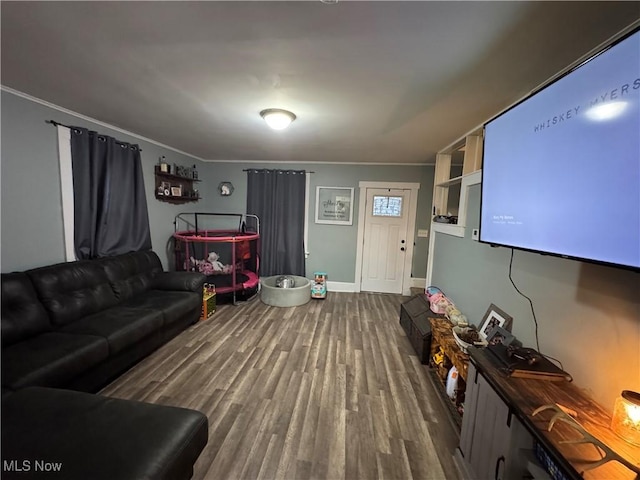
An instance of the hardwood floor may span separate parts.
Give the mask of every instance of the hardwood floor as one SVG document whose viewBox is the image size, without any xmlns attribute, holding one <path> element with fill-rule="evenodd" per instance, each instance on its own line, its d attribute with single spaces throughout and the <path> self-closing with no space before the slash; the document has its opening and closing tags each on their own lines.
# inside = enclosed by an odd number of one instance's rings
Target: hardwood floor
<svg viewBox="0 0 640 480">
<path fill-rule="evenodd" d="M 205 412 L 209 419 L 209 442 L 195 466 L 194 479 L 371 479 L 379 478 L 418 479 L 459 479 L 452 454 L 458 440 L 441 402 L 431 385 L 425 366 L 421 365 L 398 322 L 400 304 L 409 297 L 361 293 L 329 293 L 326 300 L 314 300 L 303 306 L 292 308 L 270 307 L 256 299 L 240 306 L 220 305 L 211 319 L 194 325 L 105 388 L 101 393 L 110 396 L 192 408 Z"/>
</svg>

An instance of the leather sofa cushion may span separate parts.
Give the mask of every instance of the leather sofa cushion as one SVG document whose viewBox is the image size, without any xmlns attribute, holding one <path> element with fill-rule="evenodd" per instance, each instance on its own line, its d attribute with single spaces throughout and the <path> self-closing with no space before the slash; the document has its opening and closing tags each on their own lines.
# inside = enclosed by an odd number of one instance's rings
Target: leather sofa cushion
<svg viewBox="0 0 640 480">
<path fill-rule="evenodd" d="M 207 277 L 203 274 L 196 272 L 181 272 L 162 272 L 155 276 L 152 289 L 162 290 L 191 291 L 198 293 L 203 292 L 203 287 Z"/>
<path fill-rule="evenodd" d="M 51 332 L 39 335 L 22 342 L 17 343 L 2 349 L 2 384 L 12 389 L 16 389 L 34 385 L 45 386 L 63 386 L 73 378 L 105 360 L 110 352 L 106 339 L 96 336 Z"/>
<path fill-rule="evenodd" d="M 140 251 L 117 256 L 100 259 L 98 261 L 103 268 L 116 296 L 120 302 L 126 301 L 151 288 L 154 277 L 163 272 L 162 267 L 159 257 L 152 251 Z"/>
<path fill-rule="evenodd" d="M 16 478 L 25 479 L 35 476 L 33 462 L 39 459 L 60 463 L 60 474 L 50 472 L 38 478 L 63 478 L 67 480 L 134 480 L 143 479 L 164 480 L 185 480 L 191 477 L 194 464 L 207 442 L 208 436 L 208 422 L 206 416 L 195 410 L 130 401 L 64 390 L 34 387 L 21 390 L 2 400 L 2 432 L 3 460 L 16 459 L 29 459 L 32 463 L 31 471 L 15 474 Z"/>
<path fill-rule="evenodd" d="M 130 306 L 136 306 L 140 308 L 150 309 L 154 309 L 162 311 L 164 321 L 163 325 L 167 326 L 184 319 L 185 315 L 189 315 L 195 310 L 200 311 L 202 307 L 202 292 L 184 292 L 155 290 L 151 290 L 137 296 L 125 305 Z"/>
<path fill-rule="evenodd" d="M 58 264 L 26 271 L 32 281 L 44 306 L 49 313 L 53 324 L 59 326 L 64 325 L 81 318 L 106 309 L 117 304 L 117 300 L 106 275 L 98 262 L 94 260 L 85 260 Z"/>
<path fill-rule="evenodd" d="M 36 292 L 28 276 L 23 272 L 1 274 L 1 309 L 2 313 L 1 324 L 1 331 L 2 347 L 10 345 L 35 335 L 52 330 L 47 313 L 37 297 Z"/>
<path fill-rule="evenodd" d="M 161 311 L 117 306 L 81 319 L 64 327 L 60 331 L 68 333 L 94 335 L 106 338 L 109 345 L 109 349 L 111 356 L 160 331 L 163 323 Z"/>
</svg>

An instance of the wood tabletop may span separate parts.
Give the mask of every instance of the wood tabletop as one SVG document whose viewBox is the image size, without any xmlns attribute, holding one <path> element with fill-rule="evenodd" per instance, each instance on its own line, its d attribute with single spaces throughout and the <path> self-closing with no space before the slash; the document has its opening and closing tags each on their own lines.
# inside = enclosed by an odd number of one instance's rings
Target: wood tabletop
<svg viewBox="0 0 640 480">
<path fill-rule="evenodd" d="M 600 479 L 637 479 L 636 474 L 617 461 L 612 461 L 593 469 L 589 469 L 590 464 L 603 458 L 593 444 L 568 444 L 560 442 L 581 439 L 580 433 L 562 421 L 557 421 L 550 433 L 547 429 L 550 421 L 556 412 L 551 410 L 541 412 L 533 418 L 532 413 L 539 407 L 550 404 L 558 404 L 578 412 L 577 422 L 587 431 L 629 462 L 640 467 L 640 447 L 632 445 L 619 437 L 610 429 L 611 415 L 575 384 L 567 381 L 555 382 L 544 380 L 508 377 L 496 367 L 489 357 L 490 353 L 482 349 L 471 347 L 469 353 L 472 361 L 499 395 L 534 436 L 545 448 L 571 478 Z"/>
</svg>

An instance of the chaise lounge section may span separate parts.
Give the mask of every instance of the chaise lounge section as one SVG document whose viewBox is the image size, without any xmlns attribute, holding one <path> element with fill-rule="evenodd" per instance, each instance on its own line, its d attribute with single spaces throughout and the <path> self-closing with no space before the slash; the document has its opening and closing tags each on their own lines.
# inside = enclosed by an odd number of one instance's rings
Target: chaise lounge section
<svg viewBox="0 0 640 480">
<path fill-rule="evenodd" d="M 95 392 L 199 319 L 201 311 L 204 275 L 191 272 L 164 272 L 158 256 L 151 250 L 95 260 L 76 261 L 2 275 L 2 447 L 3 477 L 38 478 L 35 461 L 48 459 L 64 464 L 65 473 L 61 478 L 190 478 L 195 461 L 207 442 L 207 419 L 203 414 L 192 410 L 113 399 L 81 392 Z M 99 472 L 118 473 L 101 477 Z M 20 466 L 30 466 L 29 471 L 20 470 Z"/>
</svg>

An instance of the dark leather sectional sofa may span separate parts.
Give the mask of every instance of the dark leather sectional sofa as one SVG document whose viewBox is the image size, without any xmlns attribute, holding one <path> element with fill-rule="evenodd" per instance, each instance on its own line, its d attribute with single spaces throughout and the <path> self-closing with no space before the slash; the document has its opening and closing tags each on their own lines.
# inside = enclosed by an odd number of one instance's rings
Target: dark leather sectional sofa
<svg viewBox="0 0 640 480">
<path fill-rule="evenodd" d="M 165 272 L 155 252 L 146 251 L 95 260 L 71 262 L 2 275 L 2 312 L 1 327 L 2 349 L 2 478 L 59 478 L 178 479 L 191 477 L 194 463 L 207 442 L 207 418 L 202 413 L 187 409 L 115 399 L 83 392 L 95 392 L 197 320 L 201 312 L 204 275 L 190 272 Z"/>
</svg>

